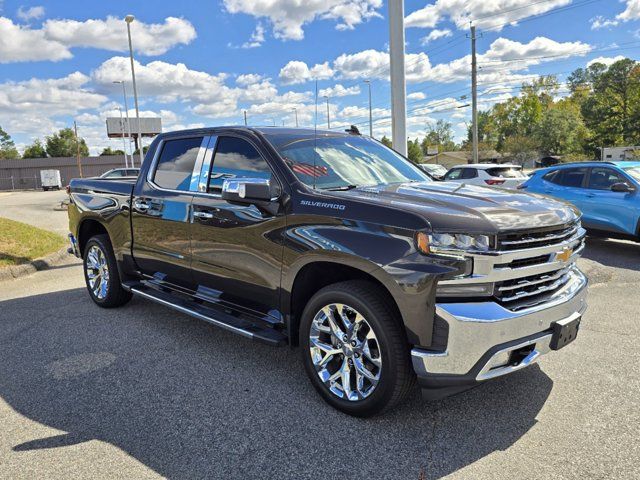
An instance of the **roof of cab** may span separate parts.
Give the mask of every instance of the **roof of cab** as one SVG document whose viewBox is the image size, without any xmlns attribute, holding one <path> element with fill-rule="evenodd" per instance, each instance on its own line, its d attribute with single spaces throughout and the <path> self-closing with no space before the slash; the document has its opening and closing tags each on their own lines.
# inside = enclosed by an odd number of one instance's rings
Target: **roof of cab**
<svg viewBox="0 0 640 480">
<path fill-rule="evenodd" d="M 475 168 L 479 169 L 484 170 L 492 168 L 518 168 L 518 169 L 522 168 L 521 166 L 512 164 L 504 164 L 487 163 L 483 164 L 463 164 L 457 165 L 451 168 Z"/>
</svg>

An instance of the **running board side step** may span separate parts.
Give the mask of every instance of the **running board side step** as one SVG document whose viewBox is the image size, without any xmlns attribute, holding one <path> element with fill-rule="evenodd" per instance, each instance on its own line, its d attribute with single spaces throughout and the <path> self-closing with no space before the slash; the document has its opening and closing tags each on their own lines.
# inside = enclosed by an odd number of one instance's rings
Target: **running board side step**
<svg viewBox="0 0 640 480">
<path fill-rule="evenodd" d="M 180 312 L 207 322 L 229 331 L 272 346 L 279 346 L 287 344 L 287 337 L 282 333 L 272 328 L 260 325 L 234 316 L 226 312 L 185 299 L 164 291 L 148 286 L 141 282 L 123 284 L 123 287 L 131 292 Z"/>
</svg>

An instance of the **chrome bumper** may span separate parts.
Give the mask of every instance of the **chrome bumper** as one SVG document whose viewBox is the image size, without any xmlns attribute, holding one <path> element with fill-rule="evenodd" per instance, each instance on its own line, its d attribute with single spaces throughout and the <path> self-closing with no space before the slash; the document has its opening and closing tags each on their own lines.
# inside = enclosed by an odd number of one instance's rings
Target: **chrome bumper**
<svg viewBox="0 0 640 480">
<path fill-rule="evenodd" d="M 575 267 L 569 271 L 570 280 L 546 302 L 530 308 L 514 311 L 509 310 L 494 301 L 462 303 L 436 303 L 436 314 L 445 320 L 449 327 L 447 347 L 445 352 L 436 352 L 415 348 L 411 351 L 413 367 L 419 379 L 444 376 L 449 377 L 460 376 L 467 382 L 471 380 L 480 381 L 506 374 L 528 366 L 550 350 L 549 343 L 551 339 L 550 330 L 552 323 L 572 318 L 581 314 L 586 308 L 587 278 Z M 535 345 L 530 353 L 516 365 L 503 362 L 510 352 L 531 345 Z M 505 348 L 490 352 L 500 345 L 507 345 Z"/>
</svg>

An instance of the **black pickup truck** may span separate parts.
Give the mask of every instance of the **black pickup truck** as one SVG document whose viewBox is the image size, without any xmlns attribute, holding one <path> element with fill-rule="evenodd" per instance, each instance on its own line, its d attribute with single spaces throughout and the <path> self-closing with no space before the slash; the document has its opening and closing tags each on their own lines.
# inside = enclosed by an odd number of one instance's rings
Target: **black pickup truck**
<svg viewBox="0 0 640 480">
<path fill-rule="evenodd" d="M 563 347 L 575 338 L 586 303 L 587 280 L 575 264 L 585 243 L 578 210 L 568 204 L 541 196 L 457 183 L 434 182 L 404 157 L 353 129 L 347 133 L 281 128 L 218 127 L 161 134 L 151 145 L 137 180 L 80 179 L 71 181 L 69 213 L 72 251 L 83 259 L 88 291 L 95 304 L 106 308 L 122 306 L 136 294 L 252 339 L 274 345 L 298 345 L 311 383 L 328 403 L 347 413 L 360 416 L 374 415 L 400 402 L 418 381 L 426 398 L 442 398 L 528 366 L 542 355 Z"/>
</svg>

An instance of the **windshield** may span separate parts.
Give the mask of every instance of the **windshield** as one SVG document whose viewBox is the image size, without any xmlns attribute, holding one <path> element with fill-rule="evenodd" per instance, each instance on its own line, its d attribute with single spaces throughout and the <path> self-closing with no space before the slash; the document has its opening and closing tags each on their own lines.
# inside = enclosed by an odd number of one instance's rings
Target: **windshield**
<svg viewBox="0 0 640 480">
<path fill-rule="evenodd" d="M 278 134 L 265 135 L 287 163 L 299 180 L 306 184 L 320 189 L 343 188 L 352 188 L 358 186 L 370 186 L 395 183 L 431 181 L 427 175 L 397 153 L 378 142 L 366 137 L 341 135 L 337 136 L 323 135 L 316 138 L 312 135 Z"/>
<path fill-rule="evenodd" d="M 486 170 L 489 175 L 493 177 L 506 178 L 525 178 L 526 176 L 522 171 L 522 167 L 499 167 L 495 168 L 491 168 Z"/>
<path fill-rule="evenodd" d="M 637 167 L 626 167 L 622 169 L 629 175 L 636 181 L 640 183 L 640 167 L 635 166 Z"/>
</svg>

